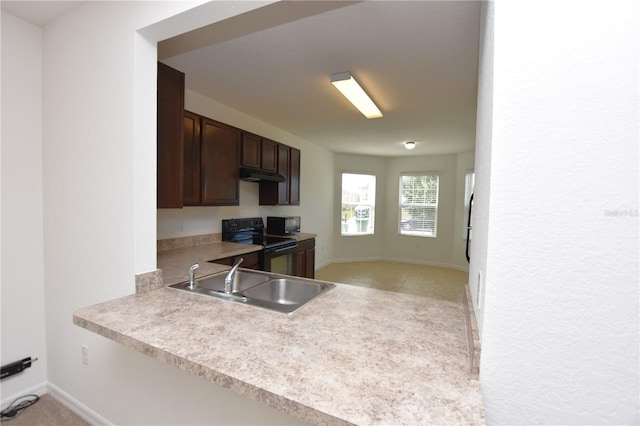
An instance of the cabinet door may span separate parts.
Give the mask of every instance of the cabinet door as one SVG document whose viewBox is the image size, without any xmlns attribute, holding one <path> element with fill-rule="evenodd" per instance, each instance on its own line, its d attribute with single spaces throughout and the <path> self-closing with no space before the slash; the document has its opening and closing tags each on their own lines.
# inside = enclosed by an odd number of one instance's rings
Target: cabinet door
<svg viewBox="0 0 640 426">
<path fill-rule="evenodd" d="M 286 178 L 284 182 L 274 182 L 260 181 L 259 205 L 299 205 L 300 199 L 300 150 L 281 144 L 277 143 L 277 172 Z"/>
<path fill-rule="evenodd" d="M 201 164 L 202 173 L 201 204 L 206 205 L 239 205 L 239 176 L 238 172 L 239 162 L 239 130 L 207 118 L 202 117 Z"/>
<path fill-rule="evenodd" d="M 183 195 L 183 203 L 186 205 L 195 205 L 200 204 L 201 188 L 201 168 L 200 153 L 201 147 L 200 143 L 201 137 L 201 116 L 185 110 L 184 119 L 184 150 L 183 148 L 184 162 Z"/>
<path fill-rule="evenodd" d="M 315 248 L 313 248 L 305 251 L 305 273 L 304 277 L 314 279 L 315 277 Z"/>
<path fill-rule="evenodd" d="M 278 182 L 278 188 L 277 205 L 285 205 L 289 204 L 289 197 L 290 181 L 289 177 L 290 147 L 280 144 L 278 147 L 278 164 L 277 169 L 278 173 L 285 177 L 285 180 L 282 182 Z"/>
<path fill-rule="evenodd" d="M 300 205 L 300 150 L 295 148 L 290 148 L 290 156 L 289 179 L 290 183 L 289 192 L 289 205 Z"/>
<path fill-rule="evenodd" d="M 296 253 L 296 275 L 301 277 L 310 278 L 315 278 L 315 238 L 299 241 L 298 244 L 298 250 Z"/>
<path fill-rule="evenodd" d="M 242 132 L 241 162 L 241 166 L 258 169 L 261 168 L 261 139 L 259 136 L 246 132 Z"/>
<path fill-rule="evenodd" d="M 261 142 L 261 169 L 267 171 L 276 172 L 277 168 L 277 150 L 278 144 L 275 142 L 268 139 L 263 138 Z"/>
<path fill-rule="evenodd" d="M 295 272 L 296 276 L 303 277 L 307 276 L 306 275 L 306 258 L 305 251 L 303 250 L 295 253 L 296 268 Z"/>
<path fill-rule="evenodd" d="M 183 174 L 183 160 L 182 156 L 184 99 L 184 74 L 179 71 L 158 62 L 157 87 L 157 208 L 182 208 L 183 204 L 182 182 Z"/>
</svg>

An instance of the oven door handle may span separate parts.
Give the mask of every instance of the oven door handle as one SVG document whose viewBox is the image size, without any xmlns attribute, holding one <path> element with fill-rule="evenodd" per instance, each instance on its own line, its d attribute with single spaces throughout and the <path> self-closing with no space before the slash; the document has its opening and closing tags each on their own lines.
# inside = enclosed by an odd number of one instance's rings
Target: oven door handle
<svg viewBox="0 0 640 426">
<path fill-rule="evenodd" d="M 265 249 L 265 254 L 280 253 L 291 251 L 295 251 L 299 248 L 297 244 L 293 246 L 279 247 L 281 248 L 276 247 L 276 248 Z"/>
<path fill-rule="evenodd" d="M 293 251 L 297 250 L 297 245 L 294 245 L 285 247 L 281 248 L 277 248 L 272 250 L 267 250 L 266 253 L 279 253 L 287 251 Z"/>
</svg>

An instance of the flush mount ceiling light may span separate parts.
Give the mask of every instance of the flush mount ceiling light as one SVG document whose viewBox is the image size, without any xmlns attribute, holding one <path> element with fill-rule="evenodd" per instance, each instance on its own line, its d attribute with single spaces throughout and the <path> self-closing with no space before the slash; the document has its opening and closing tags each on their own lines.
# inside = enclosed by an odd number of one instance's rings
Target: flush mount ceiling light
<svg viewBox="0 0 640 426">
<path fill-rule="evenodd" d="M 404 145 L 407 150 L 411 150 L 415 148 L 416 144 L 416 142 L 412 141 L 406 141 Z"/>
<path fill-rule="evenodd" d="M 384 115 L 381 112 L 349 72 L 340 72 L 332 75 L 331 82 L 363 115 L 369 119 L 382 117 Z"/>
</svg>

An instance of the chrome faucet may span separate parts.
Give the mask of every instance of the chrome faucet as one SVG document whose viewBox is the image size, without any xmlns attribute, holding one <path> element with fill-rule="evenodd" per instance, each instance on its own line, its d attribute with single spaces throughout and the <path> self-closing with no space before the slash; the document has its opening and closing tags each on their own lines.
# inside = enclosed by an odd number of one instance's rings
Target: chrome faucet
<svg viewBox="0 0 640 426">
<path fill-rule="evenodd" d="M 195 280 L 195 270 L 200 267 L 198 263 L 191 265 L 188 272 L 189 276 L 189 289 L 193 290 L 194 289 L 196 285 Z"/>
<path fill-rule="evenodd" d="M 226 274 L 224 282 L 225 283 L 224 288 L 224 293 L 230 294 L 235 291 L 234 285 L 236 272 L 240 264 L 245 260 L 241 257 L 237 258 L 229 272 Z"/>
</svg>

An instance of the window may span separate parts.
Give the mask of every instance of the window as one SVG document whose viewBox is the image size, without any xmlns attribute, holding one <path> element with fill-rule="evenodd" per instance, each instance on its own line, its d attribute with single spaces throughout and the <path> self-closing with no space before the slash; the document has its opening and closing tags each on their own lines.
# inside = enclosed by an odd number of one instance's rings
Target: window
<svg viewBox="0 0 640 426">
<path fill-rule="evenodd" d="M 465 180 L 464 203 L 465 213 L 463 238 L 467 240 L 467 227 L 469 222 L 469 210 L 470 198 L 473 193 L 474 189 L 475 181 L 475 175 L 474 171 L 468 171 L 465 176 Z M 469 239 L 471 239 L 471 230 L 469 230 Z M 473 210 L 470 215 L 473 216 Z"/>
<path fill-rule="evenodd" d="M 400 212 L 399 219 L 399 227 L 401 235 L 408 235 L 426 237 L 436 237 L 437 233 L 437 221 L 439 178 L 438 174 L 402 174 L 400 178 L 399 201 Z"/>
<path fill-rule="evenodd" d="M 375 175 L 347 173 L 342 173 L 342 200 L 341 223 L 341 235 L 365 235 L 374 233 L 376 179 Z"/>
</svg>

